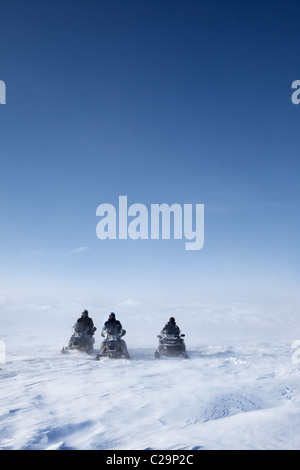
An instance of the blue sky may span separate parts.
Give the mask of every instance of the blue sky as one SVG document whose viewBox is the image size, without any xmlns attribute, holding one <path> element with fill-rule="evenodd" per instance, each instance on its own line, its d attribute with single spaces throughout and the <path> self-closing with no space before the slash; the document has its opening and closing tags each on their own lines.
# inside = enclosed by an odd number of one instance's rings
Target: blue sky
<svg viewBox="0 0 300 470">
<path fill-rule="evenodd" d="M 186 302 L 224 299 L 232 301 L 299 301 L 299 180 L 300 108 L 291 102 L 292 82 L 300 78 L 298 50 L 300 10 L 299 2 L 267 1 L 200 1 L 42 0 L 12 1 L 1 3 L 0 56 L 0 79 L 6 83 L 6 105 L 0 105 L 1 209 L 0 247 L 2 298 L 14 298 L 20 293 L 35 298 L 64 296 L 68 299 L 79 295 L 86 299 L 110 297 L 121 299 L 161 300 Z M 96 208 L 103 203 L 117 204 L 119 195 L 127 195 L 129 203 L 205 204 L 205 243 L 202 250 L 190 252 L 184 250 L 184 240 L 99 240 L 96 236 Z"/>
</svg>

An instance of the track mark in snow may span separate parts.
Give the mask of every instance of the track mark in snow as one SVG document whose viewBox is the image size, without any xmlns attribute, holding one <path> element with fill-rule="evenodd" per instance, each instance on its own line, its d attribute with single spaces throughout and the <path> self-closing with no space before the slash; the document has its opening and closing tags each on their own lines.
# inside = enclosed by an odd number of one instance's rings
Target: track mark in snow
<svg viewBox="0 0 300 470">
<path fill-rule="evenodd" d="M 262 409 L 262 406 L 259 398 L 254 396 L 250 398 L 237 393 L 238 394 L 231 394 L 218 398 L 216 398 L 215 402 L 211 403 L 207 406 L 204 414 L 205 422 L 212 420 L 216 420 L 242 412 L 247 412 Z"/>
</svg>

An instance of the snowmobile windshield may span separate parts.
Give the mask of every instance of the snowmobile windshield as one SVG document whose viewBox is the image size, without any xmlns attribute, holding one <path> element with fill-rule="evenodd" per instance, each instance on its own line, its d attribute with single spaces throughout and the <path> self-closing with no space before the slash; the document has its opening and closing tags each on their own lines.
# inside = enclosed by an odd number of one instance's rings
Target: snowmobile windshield
<svg viewBox="0 0 300 470">
<path fill-rule="evenodd" d="M 180 336 L 180 330 L 174 325 L 166 325 L 163 330 L 163 333 L 167 335 L 169 335 Z"/>
<path fill-rule="evenodd" d="M 110 325 L 110 326 L 105 328 L 104 330 L 104 334 L 109 335 L 119 335 L 120 333 L 119 329 L 117 325 Z"/>
</svg>

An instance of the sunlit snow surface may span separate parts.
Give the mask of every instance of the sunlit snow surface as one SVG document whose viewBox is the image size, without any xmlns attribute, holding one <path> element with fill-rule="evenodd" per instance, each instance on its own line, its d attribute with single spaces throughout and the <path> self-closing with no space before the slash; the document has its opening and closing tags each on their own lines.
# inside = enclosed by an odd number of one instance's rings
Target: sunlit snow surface
<svg viewBox="0 0 300 470">
<path fill-rule="evenodd" d="M 297 310 L 290 311 L 283 308 L 276 310 L 245 305 L 215 306 L 196 305 L 190 306 L 141 305 L 128 302 L 120 305 L 116 313 L 127 332 L 125 339 L 132 359 L 94 361 L 101 341 L 100 331 L 109 311 L 92 304 L 89 312 L 97 328 L 94 353 L 91 357 L 81 353 L 61 354 L 61 348 L 67 344 L 72 332 L 71 327 L 86 305 L 32 305 L 18 306 L 3 302 L 1 306 L 1 326 L 2 362 L 0 366 L 1 388 L 0 449 L 68 449 L 137 450 L 148 449 L 173 450 L 204 449 L 300 449 L 300 366 L 293 343 L 300 339 Z M 170 315 L 174 316 L 183 333 L 190 359 L 176 358 L 155 359 L 154 354 L 157 344 L 157 335 Z"/>
</svg>

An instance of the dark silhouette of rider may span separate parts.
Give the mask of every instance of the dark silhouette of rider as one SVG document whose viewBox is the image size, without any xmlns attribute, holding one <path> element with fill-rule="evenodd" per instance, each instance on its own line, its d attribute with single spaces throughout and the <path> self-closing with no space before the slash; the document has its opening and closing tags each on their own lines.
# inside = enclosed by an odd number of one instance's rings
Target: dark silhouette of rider
<svg viewBox="0 0 300 470">
<path fill-rule="evenodd" d="M 76 321 L 81 322 L 85 323 L 83 324 L 89 327 L 89 329 L 87 333 L 89 336 L 93 336 L 96 329 L 94 326 L 94 324 L 92 318 L 89 317 L 88 310 L 84 310 L 82 313 L 81 317 Z"/>
<path fill-rule="evenodd" d="M 80 318 L 78 318 L 77 322 L 81 322 L 89 328 L 86 334 L 86 338 L 89 348 L 93 348 L 94 339 L 92 337 L 97 329 L 94 325 L 92 318 L 89 317 L 88 310 L 84 310 Z"/>
<path fill-rule="evenodd" d="M 165 324 L 164 328 L 162 329 L 161 334 L 171 334 L 176 336 L 180 336 L 181 332 L 180 329 L 176 323 L 174 317 L 170 317 L 169 322 Z"/>
</svg>

